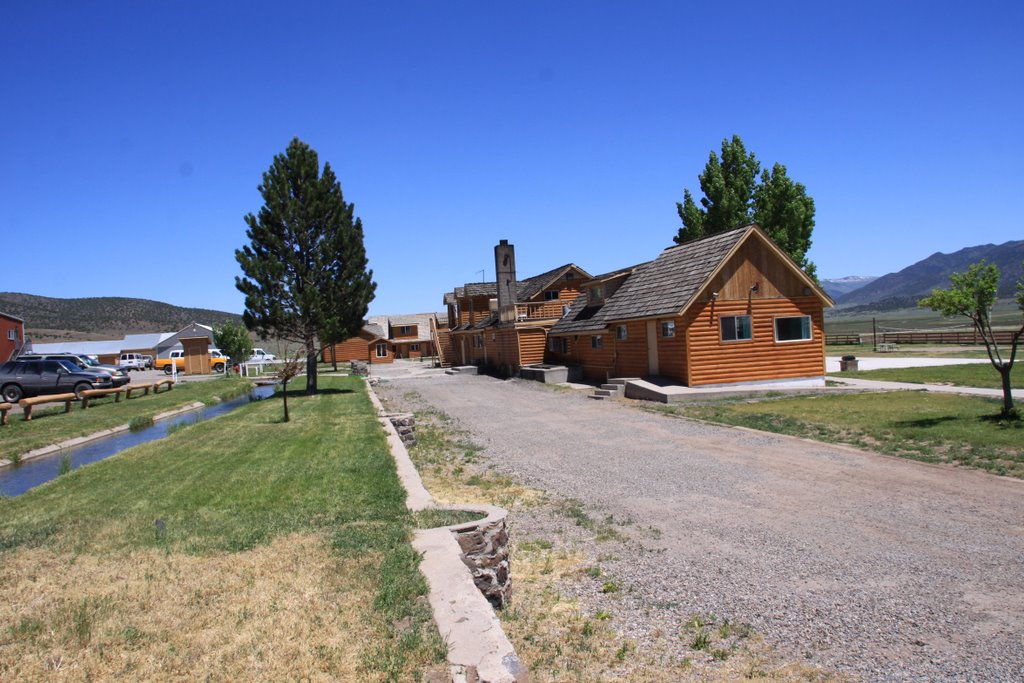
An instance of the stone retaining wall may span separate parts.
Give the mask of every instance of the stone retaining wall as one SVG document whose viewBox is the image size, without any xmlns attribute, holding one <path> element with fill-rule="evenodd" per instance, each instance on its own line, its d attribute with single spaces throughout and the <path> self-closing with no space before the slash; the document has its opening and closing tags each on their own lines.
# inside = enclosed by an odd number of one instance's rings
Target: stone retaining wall
<svg viewBox="0 0 1024 683">
<path fill-rule="evenodd" d="M 408 448 L 416 444 L 415 429 L 415 419 L 413 414 L 387 414 L 385 415 L 396 429 L 404 445 Z"/>
<path fill-rule="evenodd" d="M 482 521 L 451 529 L 462 551 L 461 559 L 471 571 L 475 585 L 494 608 L 501 609 L 508 605 L 512 592 L 507 532 L 504 514 L 496 519 L 492 516 Z"/>
</svg>

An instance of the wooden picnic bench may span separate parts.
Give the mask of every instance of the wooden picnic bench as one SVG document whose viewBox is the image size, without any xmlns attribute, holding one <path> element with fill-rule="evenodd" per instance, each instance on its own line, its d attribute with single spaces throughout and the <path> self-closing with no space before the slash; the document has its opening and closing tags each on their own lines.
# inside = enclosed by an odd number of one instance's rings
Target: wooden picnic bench
<svg viewBox="0 0 1024 683">
<path fill-rule="evenodd" d="M 71 412 L 71 404 L 77 401 L 78 397 L 73 393 L 67 393 L 65 394 L 59 394 L 47 395 L 21 399 L 18 404 L 24 409 L 24 418 L 27 422 L 32 419 L 33 408 L 37 405 L 49 403 L 59 403 L 63 402 L 65 405 L 65 413 Z"/>
<path fill-rule="evenodd" d="M 6 402 L 0 402 L 0 426 L 7 424 L 7 415 L 8 411 L 14 407 L 13 404 Z"/>
<path fill-rule="evenodd" d="M 877 352 L 898 352 L 900 349 L 898 344 L 894 343 L 879 343 L 877 346 Z"/>
<path fill-rule="evenodd" d="M 141 384 L 128 384 L 124 386 L 126 399 L 130 399 L 133 392 L 144 391 L 143 395 L 148 395 L 150 391 L 154 387 L 154 383 L 145 383 Z"/>
<path fill-rule="evenodd" d="M 118 388 L 96 389 L 86 390 L 81 392 L 82 398 L 82 408 L 86 410 L 89 406 L 90 398 L 93 398 L 110 395 L 115 395 L 115 403 L 120 401 L 125 388 L 119 386 Z"/>
<path fill-rule="evenodd" d="M 168 391 L 172 390 L 176 380 L 170 378 L 166 378 L 158 380 L 153 383 L 153 393 L 155 394 L 159 393 L 160 386 L 167 386 Z"/>
</svg>

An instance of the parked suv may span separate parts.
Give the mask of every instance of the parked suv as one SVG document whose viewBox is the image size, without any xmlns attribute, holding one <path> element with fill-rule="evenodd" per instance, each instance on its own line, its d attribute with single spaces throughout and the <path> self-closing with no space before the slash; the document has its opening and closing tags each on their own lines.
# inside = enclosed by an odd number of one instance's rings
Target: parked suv
<svg viewBox="0 0 1024 683">
<path fill-rule="evenodd" d="M 67 360 L 73 362 L 80 370 L 105 373 L 110 376 L 114 387 L 120 387 L 130 382 L 127 368 L 106 364 L 101 364 L 91 356 L 68 353 L 56 353 L 54 354 L 25 354 L 19 357 L 18 360 Z"/>
<path fill-rule="evenodd" d="M 19 359 L 0 365 L 0 395 L 4 400 L 14 403 L 26 397 L 74 392 L 80 399 L 84 390 L 108 388 L 113 387 L 110 375 L 104 372 L 85 371 L 69 360 L 23 360 Z"/>
<path fill-rule="evenodd" d="M 248 362 L 271 362 L 276 360 L 276 357 L 272 354 L 266 352 L 261 348 L 254 348 Z"/>
<path fill-rule="evenodd" d="M 120 364 L 134 370 L 145 370 L 145 360 L 142 354 L 134 353 L 122 353 L 120 356 Z"/>
</svg>

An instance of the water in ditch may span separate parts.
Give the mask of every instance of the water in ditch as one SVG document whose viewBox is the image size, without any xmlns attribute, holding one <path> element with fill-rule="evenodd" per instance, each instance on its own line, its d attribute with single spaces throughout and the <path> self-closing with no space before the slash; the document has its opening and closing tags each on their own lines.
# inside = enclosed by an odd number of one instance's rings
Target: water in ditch
<svg viewBox="0 0 1024 683">
<path fill-rule="evenodd" d="M 37 458 L 0 470 L 0 496 L 17 496 L 60 475 L 62 460 L 69 459 L 72 469 L 104 459 L 131 447 L 165 437 L 170 429 L 176 425 L 204 421 L 227 413 L 254 400 L 259 400 L 273 395 L 275 386 L 257 386 L 249 393 L 233 399 L 187 412 L 156 422 L 151 426 L 136 432 L 126 431 L 49 455 Z"/>
</svg>

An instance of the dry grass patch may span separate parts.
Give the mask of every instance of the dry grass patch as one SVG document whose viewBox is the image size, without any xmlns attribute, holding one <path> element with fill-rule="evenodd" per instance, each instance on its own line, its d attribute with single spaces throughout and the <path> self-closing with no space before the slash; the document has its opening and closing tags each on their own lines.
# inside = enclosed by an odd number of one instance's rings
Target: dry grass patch
<svg viewBox="0 0 1024 683">
<path fill-rule="evenodd" d="M 52 680 L 57 672 L 78 680 L 134 679 L 293 680 L 381 680 L 362 669 L 364 652 L 380 630 L 372 607 L 377 558 L 339 559 L 318 534 L 293 534 L 275 539 L 272 543 L 239 553 L 197 556 L 141 550 L 121 555 L 76 555 L 41 549 L 23 549 L 5 555 L 0 576 L 0 680 Z"/>
</svg>

